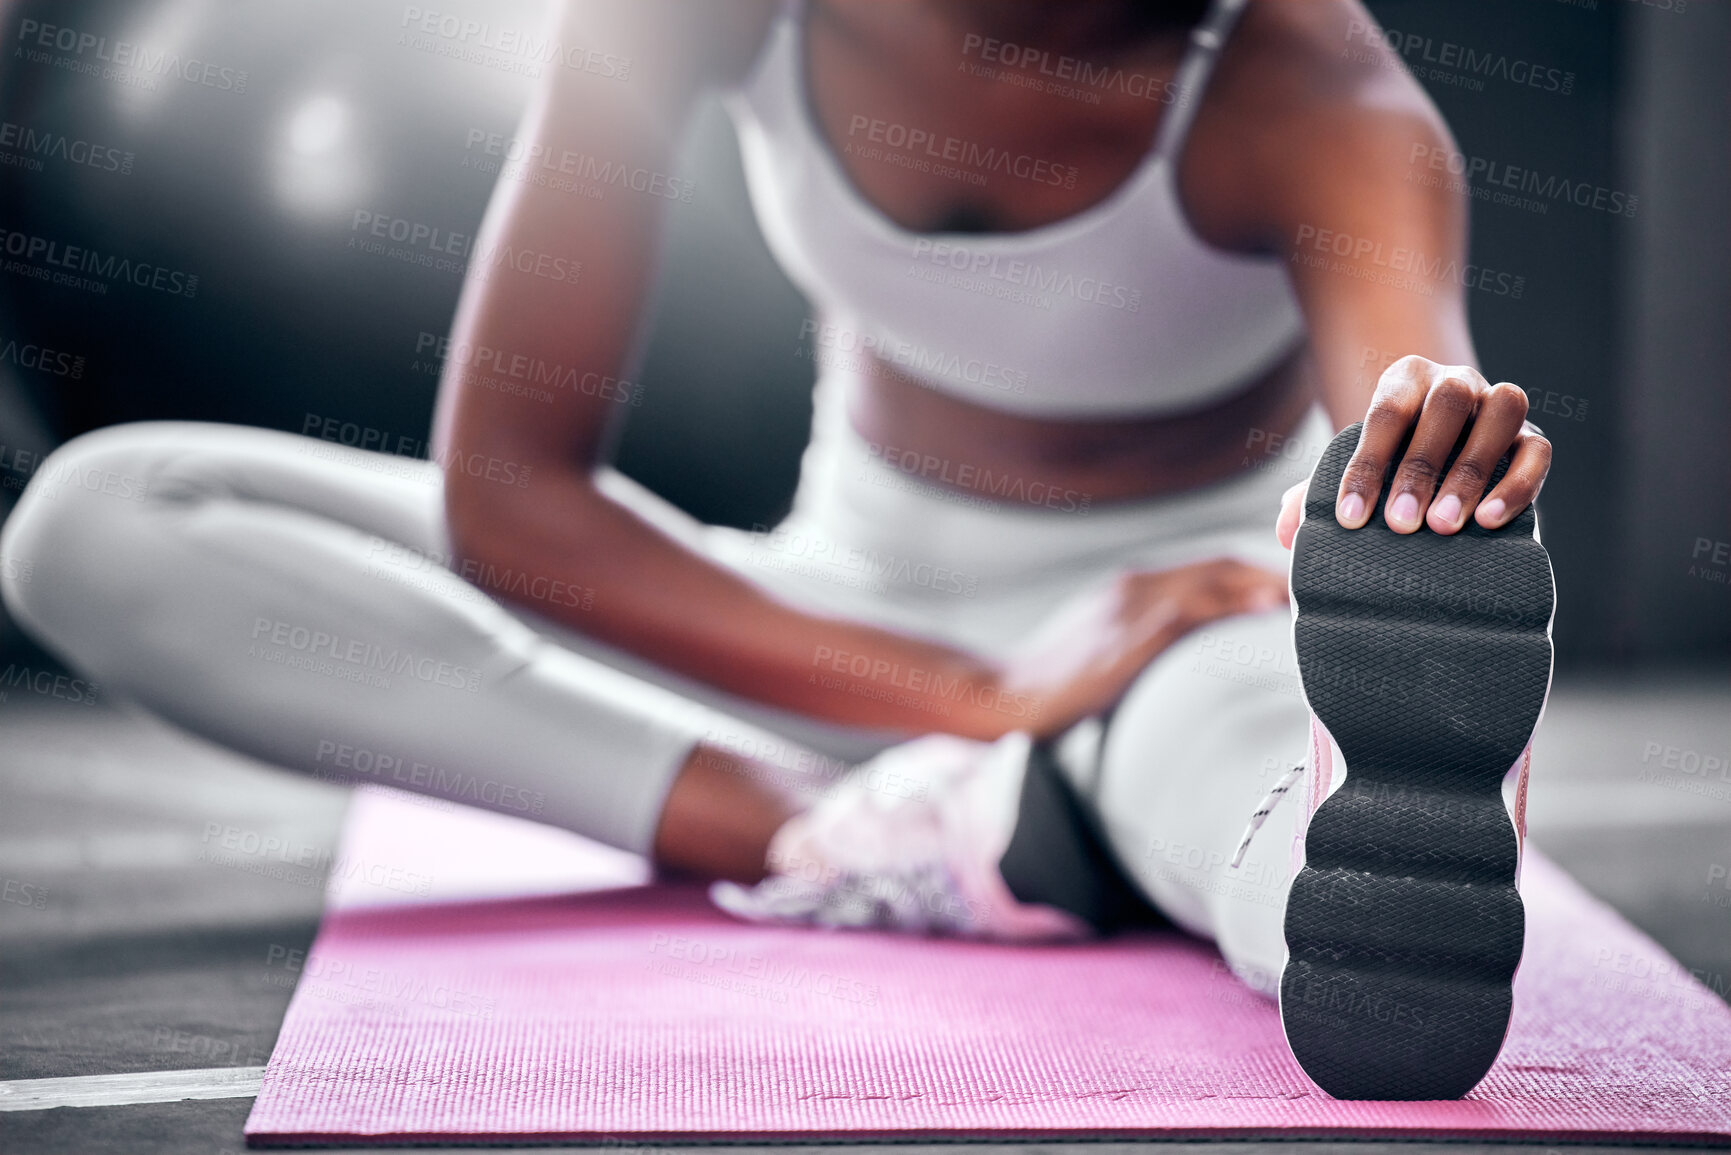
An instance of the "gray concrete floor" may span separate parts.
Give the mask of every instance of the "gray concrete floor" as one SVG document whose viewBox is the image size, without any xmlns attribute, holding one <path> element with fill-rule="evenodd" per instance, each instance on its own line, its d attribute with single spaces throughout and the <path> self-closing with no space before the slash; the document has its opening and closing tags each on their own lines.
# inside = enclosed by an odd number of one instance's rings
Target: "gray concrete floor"
<svg viewBox="0 0 1731 1155">
<path fill-rule="evenodd" d="M 0 976 L 0 1080 L 264 1064 L 291 992 L 278 983 L 280 952 L 308 946 L 323 903 L 316 869 L 269 879 L 203 860 L 211 823 L 244 827 L 298 846 L 333 848 L 347 799 L 343 790 L 276 772 L 188 738 L 148 718 L 14 690 L 0 704 Z M 1725 995 L 1731 987 L 1731 857 L 1731 783 L 1682 770 L 1704 755 L 1723 759 L 1731 748 L 1731 679 L 1717 675 L 1630 681 L 1562 681 L 1553 696 L 1536 747 L 1531 822 L 1533 841 Z M 8 1152 L 227 1152 L 243 1150 L 241 1130 L 251 1099 L 0 1112 L 0 1148 Z M 1267 1151 L 1280 1143 L 1206 1144 L 1211 1155 Z M 1306 1143 L 1317 1155 L 1345 1144 Z M 1044 1150 L 1051 1145 L 1016 1145 L 1018 1154 Z M 1201 1145 L 1162 1144 L 1164 1152 Z"/>
</svg>

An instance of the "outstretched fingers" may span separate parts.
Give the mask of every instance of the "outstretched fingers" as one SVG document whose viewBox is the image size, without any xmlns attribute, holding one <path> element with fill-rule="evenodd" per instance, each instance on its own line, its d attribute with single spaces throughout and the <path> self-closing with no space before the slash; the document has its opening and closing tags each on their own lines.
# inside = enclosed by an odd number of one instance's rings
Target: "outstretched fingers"
<svg viewBox="0 0 1731 1155">
<path fill-rule="evenodd" d="M 1500 482 L 1477 508 L 1475 518 L 1480 526 L 1487 529 L 1500 528 L 1522 512 L 1537 498 L 1553 460 L 1551 443 L 1531 423 L 1524 423 L 1516 442 L 1509 466 Z"/>
<path fill-rule="evenodd" d="M 1473 427 L 1447 475 L 1442 481 L 1427 516 L 1427 524 L 1435 533 L 1451 534 L 1460 530 L 1479 508 L 1497 464 L 1522 434 L 1528 403 L 1524 392 L 1512 384 L 1501 383 L 1489 389 L 1481 402 Z"/>
<path fill-rule="evenodd" d="M 1443 475 L 1444 467 L 1464 428 L 1476 413 L 1481 395 L 1488 390 L 1481 376 L 1468 366 L 1444 367 L 1447 374 L 1434 381 L 1426 394 L 1418 422 L 1394 476 L 1383 516 L 1392 530 L 1404 534 L 1415 532 L 1423 522 Z"/>
<path fill-rule="evenodd" d="M 1343 528 L 1361 529 L 1374 514 L 1384 480 L 1396 454 L 1421 413 L 1430 384 L 1424 367 L 1433 364 L 1418 357 L 1403 357 L 1383 373 L 1363 423 L 1358 444 L 1342 476 L 1336 500 L 1336 517 Z"/>
<path fill-rule="evenodd" d="M 1482 528 L 1497 529 L 1519 515 L 1537 496 L 1551 463 L 1551 447 L 1538 428 L 1525 421 L 1529 400 L 1520 388 L 1506 381 L 1493 386 L 1471 366 L 1438 364 L 1416 355 L 1399 359 L 1384 372 L 1363 423 L 1358 444 L 1343 473 L 1336 499 L 1336 520 L 1347 529 L 1361 529 L 1374 516 L 1385 478 L 1394 473 L 1382 515 L 1395 533 L 1411 534 L 1423 525 L 1442 535 L 1457 533 L 1473 517 Z M 1276 529 L 1288 548 L 1300 516 L 1289 491 Z M 1504 476 L 1488 495 L 1484 491 L 1499 462 L 1506 456 L 1510 461 Z"/>
</svg>

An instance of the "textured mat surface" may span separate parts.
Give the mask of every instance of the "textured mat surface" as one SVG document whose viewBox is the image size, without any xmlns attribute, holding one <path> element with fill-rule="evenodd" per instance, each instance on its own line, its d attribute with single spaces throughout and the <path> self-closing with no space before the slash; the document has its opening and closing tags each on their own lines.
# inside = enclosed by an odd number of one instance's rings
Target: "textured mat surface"
<svg viewBox="0 0 1731 1155">
<path fill-rule="evenodd" d="M 1731 1012 L 1653 944 L 1535 853 L 1524 866 L 1528 939 L 1508 1046 L 1484 1083 L 1463 1102 L 1334 1102 L 1310 1085 L 1287 1052 L 1275 1006 L 1244 989 L 1207 945 L 1175 934 L 1128 937 L 1080 947 L 1022 948 L 749 926 L 714 913 L 695 887 L 619 887 L 641 869 L 614 853 L 488 815 L 438 812 L 384 793 L 363 793 L 352 810 L 342 862 L 358 863 L 308 957 L 276 963 L 300 981 L 247 1129 L 252 1144 L 600 1139 L 1153 1136 L 1340 1136 L 1686 1140 L 1731 1145 Z M 547 895 L 546 878 L 614 888 Z M 530 888 L 533 898 L 480 898 Z"/>
</svg>

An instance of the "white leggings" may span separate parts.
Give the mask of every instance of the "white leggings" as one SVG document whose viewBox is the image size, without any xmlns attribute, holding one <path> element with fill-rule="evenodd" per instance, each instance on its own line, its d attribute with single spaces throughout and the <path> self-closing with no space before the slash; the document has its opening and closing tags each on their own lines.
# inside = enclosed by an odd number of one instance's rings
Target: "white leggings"
<svg viewBox="0 0 1731 1155">
<path fill-rule="evenodd" d="M 705 738 L 790 764 L 792 744 L 856 760 L 898 737 L 813 722 L 668 673 L 523 610 L 506 610 L 483 590 L 579 608 L 592 598 L 579 578 L 450 572 L 437 466 L 281 433 L 208 424 L 151 423 L 105 429 L 71 441 L 42 464 L 0 537 L 5 602 L 20 623 L 109 694 L 131 699 L 190 731 L 281 767 L 344 782 L 379 782 L 555 824 L 634 852 L 649 849 L 666 790 L 694 744 Z M 800 604 L 999 653 L 1077 588 L 1128 566 L 1158 569 L 1223 554 L 1284 568 L 1271 530 L 1279 491 L 1305 473 L 1329 431 L 1315 415 L 1296 439 L 1307 454 L 1190 495 L 1135 504 L 1031 511 L 923 485 L 894 447 L 865 445 L 844 426 L 823 393 L 793 515 L 774 531 L 757 534 L 700 526 L 614 473 L 603 488 L 713 558 Z M 1238 973 L 1264 988 L 1281 965 L 1280 914 L 1296 805 L 1278 810 L 1240 870 L 1226 867 L 1250 813 L 1281 771 L 1303 758 L 1309 722 L 1296 679 L 1286 612 L 1224 620 L 1185 639 L 1147 668 L 1115 713 L 1098 766 L 1072 774 L 1122 866 L 1161 910 L 1190 930 L 1216 940 Z"/>
</svg>

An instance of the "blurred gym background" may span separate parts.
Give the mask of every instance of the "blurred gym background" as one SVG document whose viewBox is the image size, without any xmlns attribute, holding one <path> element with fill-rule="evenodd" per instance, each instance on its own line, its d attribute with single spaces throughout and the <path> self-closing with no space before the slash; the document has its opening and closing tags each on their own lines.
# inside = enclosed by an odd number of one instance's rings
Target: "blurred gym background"
<svg viewBox="0 0 1731 1155">
<path fill-rule="evenodd" d="M 101 294 L 0 274 L 0 334 L 82 359 L 76 377 L 0 357 L 0 473 L 7 502 L 41 450 L 97 425 L 151 418 L 207 419 L 301 431 L 310 414 L 424 443 L 438 372 L 424 335 L 446 333 L 460 277 L 355 250 L 354 214 L 370 211 L 472 236 L 494 181 L 473 133 L 510 133 L 531 81 L 521 74 L 417 49 L 407 13 L 424 9 L 526 31 L 540 26 L 541 0 L 447 0 L 416 6 L 378 0 L 16 0 L 5 4 L 0 100 L 7 123 L 124 153 L 84 165 L 0 142 L 0 222 L 7 230 L 88 247 L 198 276 L 193 299 L 123 284 Z M 1541 509 L 1561 588 L 1555 635 L 1563 668 L 1722 661 L 1731 647 L 1731 609 L 1723 543 L 1731 538 L 1731 205 L 1731 115 L 1725 73 L 1731 16 L 1723 0 L 1388 0 L 1370 6 L 1420 70 L 1454 42 L 1565 73 L 1567 94 L 1491 77 L 1479 90 L 1426 79 L 1466 156 L 1590 189 L 1622 194 L 1583 206 L 1553 195 L 1543 212 L 1474 200 L 1472 260 L 1525 279 L 1520 298 L 1471 292 L 1472 319 L 1486 374 L 1524 385 L 1558 454 Z M 770 260 L 748 210 L 733 136 L 713 107 L 693 126 L 684 162 L 692 200 L 674 203 L 655 328 L 620 454 L 622 468 L 705 519 L 741 525 L 774 520 L 788 502 L 808 421 L 811 361 L 799 355 L 803 303 Z M 24 21 L 107 38 L 110 47 L 43 54 L 94 65 L 122 39 L 216 68 L 196 81 L 133 69 L 124 80 L 103 80 L 19 52 Z"/>
<path fill-rule="evenodd" d="M 1557 457 L 1540 509 L 1558 580 L 1558 685 L 1539 748 L 1556 790 L 1535 790 L 1533 827 L 1541 844 L 1725 994 L 1731 969 L 1731 889 L 1718 889 L 1731 855 L 1731 777 L 1705 794 L 1675 772 L 1731 749 L 1731 565 L 1731 4 L 1724 0 L 1377 0 L 1370 5 L 1445 113 L 1464 155 L 1590 190 L 1528 206 L 1473 200 L 1472 260 L 1523 279 L 1520 298 L 1470 292 L 1474 330 L 1486 375 L 1525 386 Z M 326 419 L 415 445 L 426 440 L 439 365 L 432 355 L 452 316 L 460 277 L 357 249 L 356 213 L 375 213 L 472 236 L 494 183 L 476 139 L 511 132 L 531 82 L 500 52 L 468 60 L 404 26 L 422 9 L 529 32 L 543 19 L 538 0 L 0 0 L 0 229 L 149 264 L 197 282 L 192 295 L 115 282 L 104 292 L 45 284 L 0 251 L 0 516 L 51 447 L 95 426 L 157 417 L 242 422 L 297 432 Z M 249 767 L 146 722 L 44 700 L 0 705 L 11 753 L 0 755 L 4 873 L 51 896 L 35 909 L 1 905 L 4 1078 L 201 1065 L 158 1044 L 166 1024 L 267 1049 L 288 992 L 260 980 L 258 941 L 304 944 L 317 920 L 319 893 L 189 864 L 202 818 L 243 813 L 330 841 L 341 813 L 341 792 Z M 790 498 L 810 413 L 804 303 L 773 265 L 748 210 L 735 142 L 718 108 L 693 124 L 680 166 L 690 203 L 672 202 L 653 330 L 618 458 L 623 469 L 702 518 L 739 525 L 775 521 Z M 1435 65 L 1450 43 L 1567 74 L 1554 90 L 1493 77 L 1474 87 Z M 239 1126 L 179 1118 L 162 1149 L 228 1149 Z M 106 64 L 121 40 L 198 63 L 177 73 Z M 0 663 L 48 663 L 12 627 L 0 623 Z M 37 1149 L 81 1149 L 58 1129 L 11 1118 Z M 47 25 L 71 50 L 31 48 Z M 43 133 L 84 148 L 42 148 Z"/>
</svg>

